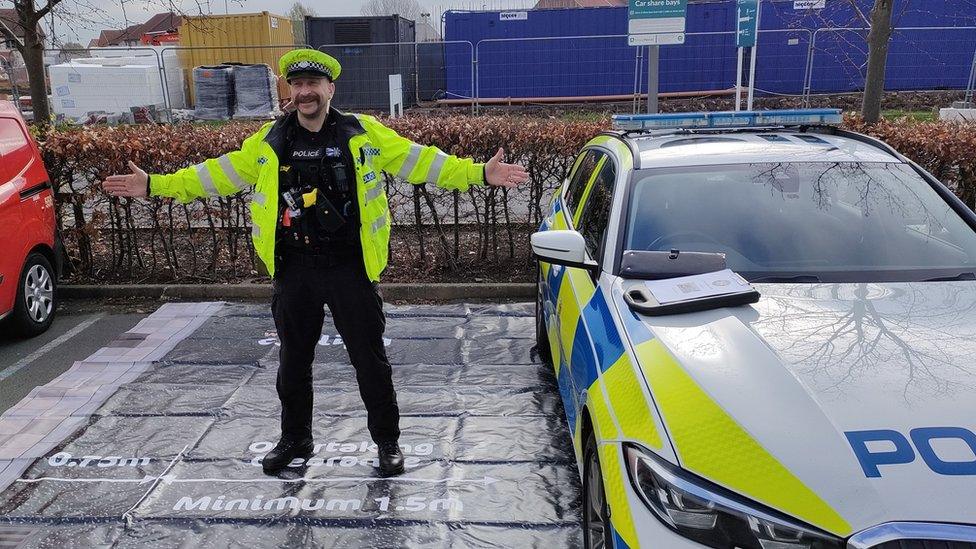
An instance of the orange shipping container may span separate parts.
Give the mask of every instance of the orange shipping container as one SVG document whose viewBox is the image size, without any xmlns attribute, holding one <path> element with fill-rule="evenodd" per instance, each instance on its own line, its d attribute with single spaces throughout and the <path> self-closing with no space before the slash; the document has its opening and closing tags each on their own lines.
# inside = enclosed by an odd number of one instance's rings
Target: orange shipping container
<svg viewBox="0 0 976 549">
<path fill-rule="evenodd" d="M 250 14 L 214 15 L 184 17 L 180 32 L 180 58 L 184 73 L 184 81 L 188 83 L 191 104 L 195 103 L 192 75 L 193 67 L 226 63 L 267 64 L 277 74 L 277 62 L 279 57 L 294 47 L 293 23 L 289 18 L 265 12 Z M 288 96 L 287 84 L 279 81 L 279 98 Z"/>
</svg>

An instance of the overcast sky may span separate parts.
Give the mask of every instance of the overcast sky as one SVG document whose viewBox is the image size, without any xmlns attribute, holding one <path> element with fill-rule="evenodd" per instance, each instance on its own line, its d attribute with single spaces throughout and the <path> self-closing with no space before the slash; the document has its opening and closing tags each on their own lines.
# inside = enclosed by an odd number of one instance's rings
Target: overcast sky
<svg viewBox="0 0 976 549">
<path fill-rule="evenodd" d="M 55 19 L 53 23 L 53 35 L 62 43 L 72 41 L 87 45 L 90 39 L 97 37 L 101 30 L 109 28 L 123 28 L 132 24 L 144 22 L 154 14 L 170 10 L 166 7 L 172 5 L 177 10 L 190 15 L 204 13 L 224 14 L 226 9 L 228 13 L 249 13 L 267 11 L 284 16 L 295 0 L 225 0 L 201 0 L 63 0 L 64 9 L 82 17 Z M 422 6 L 429 9 L 438 29 L 440 13 L 448 9 L 516 9 L 529 7 L 535 4 L 535 0 L 418 0 Z M 303 0 L 304 4 L 313 8 L 319 16 L 345 16 L 360 15 L 362 7 L 366 0 Z M 12 0 L 0 0 L 0 7 L 12 7 Z M 47 19 L 44 25 L 46 29 L 51 29 L 51 20 Z M 36 0 L 38 5 L 43 5 L 46 0 Z M 92 22 L 80 23 L 78 19 L 86 19 Z"/>
</svg>

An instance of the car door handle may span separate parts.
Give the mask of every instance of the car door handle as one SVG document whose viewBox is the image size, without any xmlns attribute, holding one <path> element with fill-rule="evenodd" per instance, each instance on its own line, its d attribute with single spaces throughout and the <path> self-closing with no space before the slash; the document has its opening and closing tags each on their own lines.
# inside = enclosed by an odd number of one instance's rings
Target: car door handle
<svg viewBox="0 0 976 549">
<path fill-rule="evenodd" d="M 51 188 L 50 182 L 46 181 L 39 184 L 30 187 L 20 191 L 19 195 L 21 200 L 25 200 L 33 196 L 37 195 L 41 193 L 45 190 Z M 18 184 L 22 184 L 24 180 L 22 177 L 18 183 Z"/>
</svg>

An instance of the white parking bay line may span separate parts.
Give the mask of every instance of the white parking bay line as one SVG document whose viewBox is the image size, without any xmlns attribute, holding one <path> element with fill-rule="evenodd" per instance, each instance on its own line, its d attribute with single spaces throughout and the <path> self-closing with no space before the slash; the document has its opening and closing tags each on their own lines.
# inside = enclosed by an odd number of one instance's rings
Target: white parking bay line
<svg viewBox="0 0 976 549">
<path fill-rule="evenodd" d="M 53 349 L 64 343 L 90 326 L 105 316 L 106 313 L 101 312 L 82 322 L 60 336 L 46 344 L 9 367 L 0 372 L 0 381 L 4 380 Z"/>
</svg>

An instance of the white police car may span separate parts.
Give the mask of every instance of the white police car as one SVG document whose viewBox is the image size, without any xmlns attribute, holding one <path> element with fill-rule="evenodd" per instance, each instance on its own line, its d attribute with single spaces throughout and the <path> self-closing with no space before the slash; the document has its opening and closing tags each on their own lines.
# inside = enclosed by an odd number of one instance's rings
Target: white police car
<svg viewBox="0 0 976 549">
<path fill-rule="evenodd" d="M 586 547 L 704 547 L 758 549 L 899 548 L 976 549 L 976 236 L 976 216 L 942 184 L 881 141 L 837 128 L 839 111 L 809 110 L 614 117 L 616 130 L 593 139 L 583 149 L 532 244 L 540 264 L 537 346 L 551 355 L 583 478 Z"/>
</svg>

